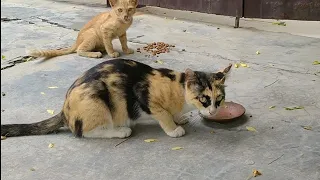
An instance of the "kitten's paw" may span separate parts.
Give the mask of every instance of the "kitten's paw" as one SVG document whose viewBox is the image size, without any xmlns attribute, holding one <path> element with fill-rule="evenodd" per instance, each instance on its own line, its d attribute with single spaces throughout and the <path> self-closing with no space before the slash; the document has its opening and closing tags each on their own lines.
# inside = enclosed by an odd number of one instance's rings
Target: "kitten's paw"
<svg viewBox="0 0 320 180">
<path fill-rule="evenodd" d="M 119 130 L 120 133 L 121 131 L 121 136 L 120 134 L 119 138 L 125 138 L 130 136 L 132 132 L 131 128 L 125 127 L 120 127 Z"/>
<path fill-rule="evenodd" d="M 185 130 L 180 126 L 179 126 L 174 130 L 175 131 L 169 132 L 166 134 L 171 137 L 176 137 L 174 138 L 179 137 L 180 137 L 184 135 L 185 134 Z"/>
<path fill-rule="evenodd" d="M 101 58 L 102 57 L 102 53 L 100 52 L 93 52 L 92 55 L 93 58 Z"/>
<path fill-rule="evenodd" d="M 133 54 L 134 52 L 134 50 L 129 48 L 122 51 L 126 54 Z"/>
<path fill-rule="evenodd" d="M 115 58 L 120 56 L 119 52 L 116 52 L 116 51 L 107 55 L 111 56 L 109 57 Z"/>
</svg>

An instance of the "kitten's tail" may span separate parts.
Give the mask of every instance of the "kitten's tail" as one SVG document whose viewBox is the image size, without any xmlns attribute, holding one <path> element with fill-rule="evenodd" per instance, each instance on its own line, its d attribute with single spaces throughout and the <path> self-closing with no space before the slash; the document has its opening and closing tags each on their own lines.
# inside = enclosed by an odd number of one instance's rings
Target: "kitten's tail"
<svg viewBox="0 0 320 180">
<path fill-rule="evenodd" d="M 29 124 L 13 124 L 1 125 L 1 136 L 11 137 L 18 136 L 38 135 L 42 135 L 51 133 L 59 129 L 59 128 L 64 126 L 64 121 L 65 117 L 62 111 L 60 113 L 52 117 L 47 119 L 40 122 L 33 123 Z"/>
<path fill-rule="evenodd" d="M 70 54 L 75 52 L 77 48 L 77 46 L 75 43 L 72 47 L 68 48 L 61 49 L 57 50 L 35 50 L 27 51 L 27 54 L 31 56 L 38 57 L 43 57 L 50 58 L 58 56 Z"/>
</svg>

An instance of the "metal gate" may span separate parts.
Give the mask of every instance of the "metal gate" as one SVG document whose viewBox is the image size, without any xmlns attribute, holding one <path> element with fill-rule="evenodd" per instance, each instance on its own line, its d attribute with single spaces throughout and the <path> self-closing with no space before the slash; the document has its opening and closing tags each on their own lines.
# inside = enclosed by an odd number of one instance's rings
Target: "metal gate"
<svg viewBox="0 0 320 180">
<path fill-rule="evenodd" d="M 242 17 L 248 18 L 277 19 L 305 20 L 320 21 L 320 0 L 139 0 L 139 5 L 142 6 L 146 5 L 150 6 L 154 6 L 172 9 L 193 11 L 207 13 L 212 14 L 232 16 L 239 18 Z"/>
</svg>

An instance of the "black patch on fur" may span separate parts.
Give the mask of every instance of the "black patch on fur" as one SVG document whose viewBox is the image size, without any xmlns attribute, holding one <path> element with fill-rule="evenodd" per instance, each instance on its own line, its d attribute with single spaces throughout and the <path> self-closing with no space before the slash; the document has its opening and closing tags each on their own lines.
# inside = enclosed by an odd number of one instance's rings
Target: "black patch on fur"
<svg viewBox="0 0 320 180">
<path fill-rule="evenodd" d="M 104 83 L 106 82 L 101 81 L 93 88 L 98 91 L 96 93 L 92 95 L 93 98 L 97 98 L 101 99 L 110 110 L 112 113 L 114 110 L 114 105 L 112 101 L 111 100 L 111 95 L 109 90 L 106 84 Z"/>
<path fill-rule="evenodd" d="M 147 82 L 140 82 L 142 83 L 137 83 L 134 87 L 134 92 L 137 97 L 140 104 L 140 108 L 144 111 L 149 114 L 151 114 L 151 110 L 149 108 L 149 93 L 148 89 L 149 87 L 149 83 Z"/>
<path fill-rule="evenodd" d="M 154 69 L 149 66 L 132 60 L 120 59 L 113 59 L 104 63 L 108 64 L 112 64 L 114 68 L 114 72 L 123 74 L 122 79 L 122 83 L 123 87 L 122 87 L 125 93 L 125 99 L 127 103 L 127 110 L 129 118 L 133 120 L 140 118 L 140 109 L 150 114 L 149 103 L 148 105 L 149 99 L 149 94 L 148 89 L 149 85 L 146 77 L 149 75 L 153 75 L 152 72 Z M 132 62 L 136 62 L 136 66 L 131 66 Z"/>
<path fill-rule="evenodd" d="M 203 72 L 195 71 L 196 81 L 197 85 L 199 86 L 199 90 L 200 92 L 204 91 L 207 86 L 211 91 L 212 89 L 212 88 L 211 84 L 209 80 L 210 79 L 209 75 Z"/>
<path fill-rule="evenodd" d="M 75 121 L 75 132 L 74 132 L 76 137 L 83 137 L 83 124 L 82 120 L 78 119 Z"/>
<path fill-rule="evenodd" d="M 176 80 L 176 76 L 173 74 L 171 74 L 173 71 L 169 69 L 163 68 L 159 68 L 161 69 L 157 69 L 161 74 L 163 77 L 168 77 L 171 81 L 175 81 Z"/>
<path fill-rule="evenodd" d="M 181 73 L 181 74 L 180 78 L 179 83 L 183 85 L 184 88 L 185 85 L 186 77 L 185 73 Z"/>
</svg>

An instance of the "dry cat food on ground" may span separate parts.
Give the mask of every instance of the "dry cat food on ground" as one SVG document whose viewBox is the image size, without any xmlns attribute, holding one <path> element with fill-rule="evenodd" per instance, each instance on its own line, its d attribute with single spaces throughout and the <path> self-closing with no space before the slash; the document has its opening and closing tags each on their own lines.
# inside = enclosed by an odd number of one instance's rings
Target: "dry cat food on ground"
<svg viewBox="0 0 320 180">
<path fill-rule="evenodd" d="M 170 48 L 173 47 L 175 47 L 175 45 L 171 45 L 163 42 L 154 42 L 150 44 L 147 44 L 147 46 L 145 46 L 144 45 L 143 50 L 146 51 L 154 56 L 158 54 L 165 53 L 166 53 L 170 52 Z M 137 52 L 140 52 L 141 54 L 141 48 L 137 48 Z"/>
</svg>

